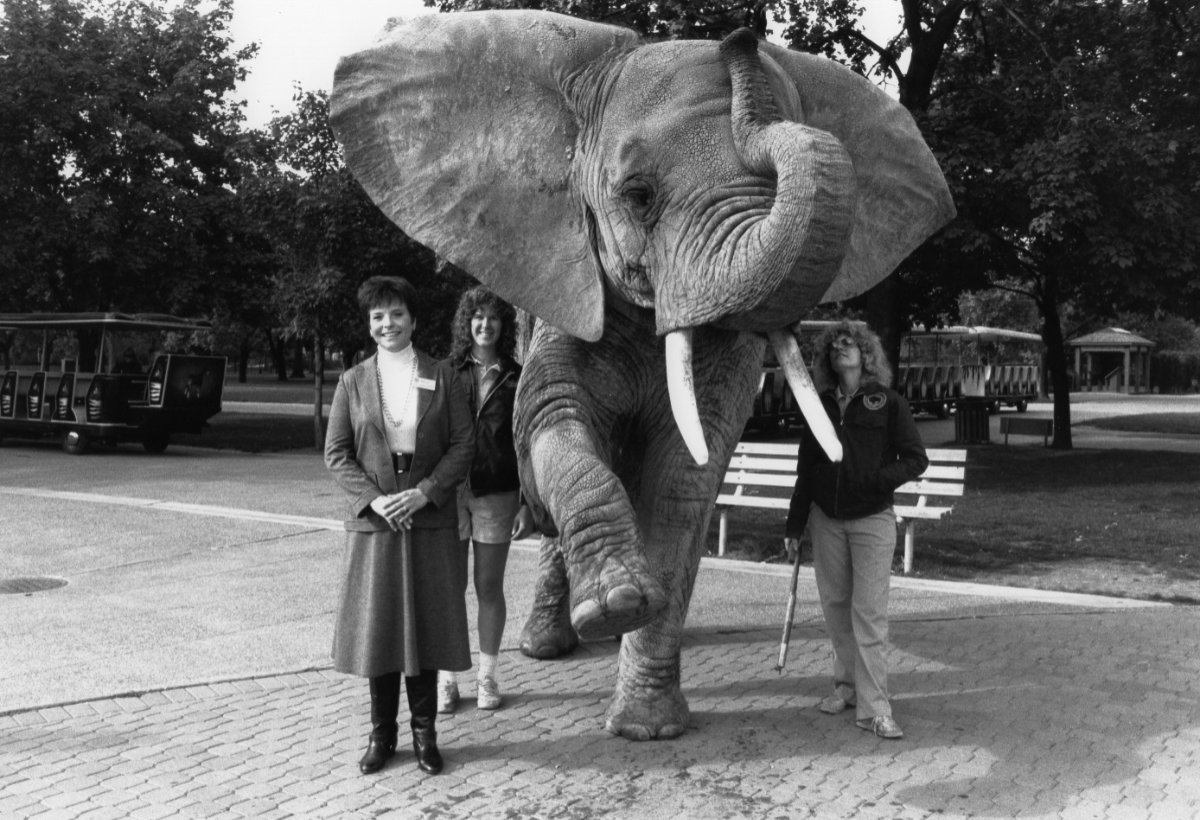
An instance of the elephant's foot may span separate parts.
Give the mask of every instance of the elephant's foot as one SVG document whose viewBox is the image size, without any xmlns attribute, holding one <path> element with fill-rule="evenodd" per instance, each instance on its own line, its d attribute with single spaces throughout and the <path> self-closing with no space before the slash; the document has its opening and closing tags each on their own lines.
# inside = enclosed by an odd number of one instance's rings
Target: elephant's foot
<svg viewBox="0 0 1200 820">
<path fill-rule="evenodd" d="M 519 648 L 524 655 L 537 659 L 551 659 L 569 654 L 575 650 L 579 643 L 579 638 L 572 626 L 565 607 L 557 603 L 552 606 L 540 606 L 536 602 L 522 632 Z"/>
<path fill-rule="evenodd" d="M 690 710 L 676 680 L 663 686 L 628 686 L 619 683 L 606 712 L 606 729 L 612 734 L 639 741 L 674 738 L 683 734 L 689 724 Z"/>
<path fill-rule="evenodd" d="M 654 620 L 667 605 L 667 597 L 661 585 L 650 572 L 647 563 L 639 551 L 611 557 L 598 566 L 585 560 L 581 566 L 573 563 L 569 566 L 571 607 L 571 623 L 582 638 L 592 638 L 620 635 L 637 630 Z"/>
</svg>

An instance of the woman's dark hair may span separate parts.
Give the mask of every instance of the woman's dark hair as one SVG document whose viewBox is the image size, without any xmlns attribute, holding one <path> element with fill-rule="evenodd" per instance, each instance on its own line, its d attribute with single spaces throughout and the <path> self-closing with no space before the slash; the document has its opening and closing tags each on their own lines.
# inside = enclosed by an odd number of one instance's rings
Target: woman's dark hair
<svg viewBox="0 0 1200 820">
<path fill-rule="evenodd" d="M 470 357 L 473 344 L 470 323 L 476 311 L 482 309 L 492 312 L 498 317 L 501 323 L 501 328 L 496 350 L 502 358 L 512 359 L 516 345 L 516 311 L 511 305 L 483 286 L 476 286 L 466 291 L 461 297 L 452 322 L 452 339 L 451 360 L 455 366 L 460 366 Z"/>
<path fill-rule="evenodd" d="M 886 387 L 891 386 L 893 374 L 879 337 L 862 322 L 844 320 L 827 328 L 818 339 L 815 347 L 814 382 L 819 392 L 828 389 L 838 384 L 838 378 L 832 367 L 830 355 L 833 343 L 838 337 L 847 336 L 854 340 L 861 353 L 864 382 L 874 382 Z"/>
<path fill-rule="evenodd" d="M 357 292 L 357 300 L 361 310 L 368 314 L 372 309 L 396 302 L 403 302 L 412 318 L 417 319 L 419 310 L 416 289 L 404 278 L 397 276 L 372 276 L 362 283 Z"/>
</svg>

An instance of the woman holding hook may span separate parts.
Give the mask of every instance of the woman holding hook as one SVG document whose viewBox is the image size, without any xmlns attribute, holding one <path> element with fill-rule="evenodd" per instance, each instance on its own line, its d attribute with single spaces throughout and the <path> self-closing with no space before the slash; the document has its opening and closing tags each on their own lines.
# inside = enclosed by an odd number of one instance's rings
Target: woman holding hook
<svg viewBox="0 0 1200 820">
<path fill-rule="evenodd" d="M 831 715 L 855 708 L 857 726 L 885 739 L 900 739 L 904 734 L 892 715 L 887 685 L 888 598 L 891 568 L 896 542 L 896 520 L 892 509 L 894 489 L 919 476 L 929 463 L 907 401 L 890 387 L 892 373 L 878 336 L 862 323 L 844 321 L 827 328 L 816 344 L 814 376 L 824 409 L 836 428 L 844 454 L 841 462 L 831 462 L 808 429 L 801 440 L 796 483 L 786 524 L 785 545 L 792 556 L 806 525 L 812 542 L 814 570 L 821 605 L 834 652 L 833 692 L 818 703 L 820 711 Z"/>
</svg>

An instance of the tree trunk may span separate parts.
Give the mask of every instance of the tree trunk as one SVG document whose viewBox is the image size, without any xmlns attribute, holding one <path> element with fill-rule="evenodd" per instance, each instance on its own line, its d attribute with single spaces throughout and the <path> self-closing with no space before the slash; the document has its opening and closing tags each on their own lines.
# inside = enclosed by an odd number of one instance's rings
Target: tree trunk
<svg viewBox="0 0 1200 820">
<path fill-rule="evenodd" d="M 1066 351 L 1058 309 L 1057 278 L 1051 273 L 1044 276 L 1041 296 L 1037 301 L 1042 320 L 1042 334 L 1050 376 L 1051 388 L 1053 392 L 1053 435 L 1051 447 L 1055 449 L 1073 449 L 1070 406 L 1070 384 Z"/>
<path fill-rule="evenodd" d="M 881 281 L 866 293 L 866 319 L 870 328 L 878 334 L 894 374 L 899 375 L 899 361 L 902 337 L 906 329 L 904 319 L 907 314 L 907 305 L 903 303 L 899 283 L 894 272 Z"/>
<path fill-rule="evenodd" d="M 304 369 L 304 358 L 305 352 L 302 338 L 295 338 L 293 345 L 293 368 L 291 376 L 295 378 L 304 378 L 305 374 Z"/>
<path fill-rule="evenodd" d="M 286 358 L 284 352 L 284 345 L 282 339 L 278 338 L 274 332 L 268 329 L 264 331 L 266 335 L 273 366 L 279 381 L 288 381 Z"/>
<path fill-rule="evenodd" d="M 250 355 L 250 350 L 249 337 L 243 334 L 239 347 L 236 369 L 237 371 L 237 382 L 243 384 L 247 382 L 248 374 L 248 363 Z"/>
<path fill-rule="evenodd" d="M 323 395 L 324 389 L 324 349 L 323 338 L 319 331 L 315 331 L 313 341 L 313 354 L 312 367 L 314 375 L 314 447 L 319 451 L 324 449 L 324 443 Z"/>
</svg>

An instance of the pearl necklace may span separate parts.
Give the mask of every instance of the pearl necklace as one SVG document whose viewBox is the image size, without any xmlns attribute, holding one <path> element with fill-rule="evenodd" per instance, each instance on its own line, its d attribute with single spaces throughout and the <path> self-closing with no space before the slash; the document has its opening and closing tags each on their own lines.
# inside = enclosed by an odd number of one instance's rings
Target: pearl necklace
<svg viewBox="0 0 1200 820">
<path fill-rule="evenodd" d="M 398 428 L 402 425 L 408 405 L 415 390 L 418 364 L 416 355 L 414 350 L 412 358 L 412 364 L 409 385 L 398 415 L 400 420 L 394 418 L 388 407 L 383 386 L 382 369 L 377 360 L 377 381 L 381 402 L 386 420 L 394 427 Z"/>
</svg>

